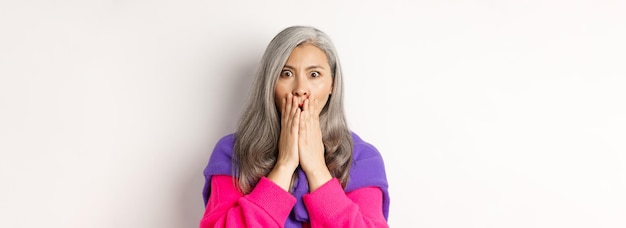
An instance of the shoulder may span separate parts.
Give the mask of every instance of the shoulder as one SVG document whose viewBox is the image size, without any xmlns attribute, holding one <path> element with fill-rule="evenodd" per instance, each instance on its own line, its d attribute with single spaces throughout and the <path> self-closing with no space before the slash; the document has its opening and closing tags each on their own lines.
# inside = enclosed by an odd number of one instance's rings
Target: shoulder
<svg viewBox="0 0 626 228">
<path fill-rule="evenodd" d="M 203 172 L 205 179 L 205 184 L 203 190 L 203 197 L 205 205 L 206 206 L 209 198 L 211 186 L 211 182 L 212 176 L 216 175 L 220 175 L 233 176 L 232 161 L 235 138 L 234 134 L 229 134 L 222 137 L 215 145 L 212 152 L 208 163 Z"/>
<path fill-rule="evenodd" d="M 211 155 L 211 160 L 221 158 L 228 158 L 228 160 L 231 160 L 233 155 L 233 151 L 235 142 L 235 137 L 234 132 L 233 134 L 229 134 L 222 137 L 216 144 Z"/>
<path fill-rule="evenodd" d="M 378 158 L 382 158 L 380 153 L 376 147 L 370 143 L 362 139 L 360 136 L 353 132 L 351 132 L 353 143 L 353 159 L 356 161 L 365 159 Z"/>
<path fill-rule="evenodd" d="M 235 138 L 235 134 L 233 133 L 232 133 L 222 137 L 216 144 L 216 149 L 221 148 L 221 149 L 230 148 L 234 147 Z"/>
<path fill-rule="evenodd" d="M 387 185 L 385 166 L 381 154 L 375 146 L 359 137 L 356 133 L 352 132 L 353 144 L 353 160 L 350 172 L 350 179 L 346 188 L 347 192 L 360 188 L 370 186 L 376 186 L 386 191 Z"/>
<path fill-rule="evenodd" d="M 233 152 L 235 140 L 235 134 L 229 134 L 224 136 L 216 143 L 212 152 L 208 163 L 204 171 L 205 175 L 222 174 L 231 174 L 232 170 L 232 164 Z"/>
</svg>

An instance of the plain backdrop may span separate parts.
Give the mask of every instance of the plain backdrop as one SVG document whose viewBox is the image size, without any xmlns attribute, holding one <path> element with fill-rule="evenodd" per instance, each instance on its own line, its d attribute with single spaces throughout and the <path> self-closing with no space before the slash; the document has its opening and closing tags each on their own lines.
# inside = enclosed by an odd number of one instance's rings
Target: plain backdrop
<svg viewBox="0 0 626 228">
<path fill-rule="evenodd" d="M 364 1 L 104 1 L 19 1 L 1 0 L 0 5 L 0 227 L 180 228 L 197 226 L 203 212 L 201 192 L 204 181 L 202 173 L 217 139 L 233 131 L 248 96 L 250 84 L 264 49 L 274 35 L 289 25 L 312 25 L 324 31 L 334 40 L 344 67 L 347 115 L 351 129 L 378 148 L 385 160 L 391 195 L 389 224 L 393 227 L 482 228 L 626 227 L 626 1 L 613 0 L 567 0 L 495 1 L 486 0 Z"/>
</svg>

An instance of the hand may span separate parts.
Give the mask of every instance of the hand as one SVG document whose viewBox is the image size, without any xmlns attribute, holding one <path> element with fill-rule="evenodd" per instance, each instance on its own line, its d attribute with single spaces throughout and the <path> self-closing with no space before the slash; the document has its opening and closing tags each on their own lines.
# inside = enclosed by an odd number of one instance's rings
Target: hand
<svg viewBox="0 0 626 228">
<path fill-rule="evenodd" d="M 298 149 L 300 165 L 307 176 L 309 184 L 310 191 L 313 191 L 331 179 L 332 177 L 326 165 L 324 154 L 324 144 L 323 144 L 321 128 L 319 122 L 319 106 L 316 99 L 312 103 L 310 99 L 306 99 L 303 104 L 303 108 L 299 122 Z"/>
<path fill-rule="evenodd" d="M 286 166 L 295 170 L 299 163 L 298 144 L 299 132 L 299 128 L 301 115 L 301 111 L 298 107 L 298 99 L 290 94 L 285 98 L 283 100 L 283 108 L 281 118 L 281 130 L 278 147 L 278 156 L 276 165 Z"/>
<path fill-rule="evenodd" d="M 271 180 L 285 190 L 289 192 L 289 187 L 291 183 L 292 176 L 299 163 L 298 143 L 301 112 L 298 106 L 298 100 L 293 95 L 289 95 L 282 100 L 283 103 L 282 107 L 283 107 L 281 115 L 281 131 L 278 146 L 278 154 L 277 161 L 272 171 L 268 174 L 267 178 Z"/>
</svg>

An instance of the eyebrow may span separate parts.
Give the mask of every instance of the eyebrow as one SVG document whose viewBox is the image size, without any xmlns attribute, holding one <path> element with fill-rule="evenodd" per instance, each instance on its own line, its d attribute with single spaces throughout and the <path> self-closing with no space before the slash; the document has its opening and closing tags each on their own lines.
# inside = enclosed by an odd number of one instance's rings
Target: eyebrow
<svg viewBox="0 0 626 228">
<path fill-rule="evenodd" d="M 322 69 L 323 69 L 325 68 L 319 65 L 313 65 L 308 67 L 307 66 L 306 70 L 317 69 L 317 68 Z M 284 68 L 295 69 L 295 67 L 289 65 L 285 65 Z"/>
</svg>

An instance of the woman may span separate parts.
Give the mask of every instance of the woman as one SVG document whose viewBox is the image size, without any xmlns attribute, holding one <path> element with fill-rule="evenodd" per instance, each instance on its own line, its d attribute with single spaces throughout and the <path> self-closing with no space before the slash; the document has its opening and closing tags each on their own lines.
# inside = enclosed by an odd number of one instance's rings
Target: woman
<svg viewBox="0 0 626 228">
<path fill-rule="evenodd" d="M 338 57 L 334 47 L 327 35 L 313 27 L 293 26 L 283 30 L 270 42 L 263 56 L 248 104 L 235 132 L 222 138 L 216 145 L 204 173 L 206 180 L 203 192 L 206 209 L 199 227 L 387 227 L 389 200 L 386 177 L 383 160 L 375 147 L 364 141 L 348 129 L 343 108 L 343 79 Z"/>
</svg>

